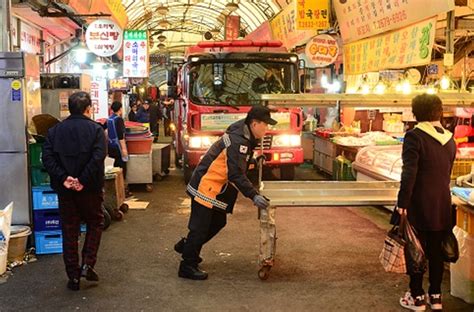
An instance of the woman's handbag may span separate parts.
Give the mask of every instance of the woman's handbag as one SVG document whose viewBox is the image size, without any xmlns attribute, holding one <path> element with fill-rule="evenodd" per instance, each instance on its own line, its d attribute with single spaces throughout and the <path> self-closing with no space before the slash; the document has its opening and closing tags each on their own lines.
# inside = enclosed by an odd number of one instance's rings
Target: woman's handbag
<svg viewBox="0 0 474 312">
<path fill-rule="evenodd" d="M 445 262 L 455 263 L 458 260 L 459 256 L 459 249 L 458 242 L 453 232 L 451 230 L 444 238 L 442 242 L 442 250 L 443 258 Z"/>
<path fill-rule="evenodd" d="M 405 218 L 401 218 L 400 225 L 395 225 L 387 234 L 384 241 L 384 245 L 381 253 L 379 259 L 382 265 L 386 272 L 401 273 L 406 273 L 405 251 L 404 251 L 406 243 L 403 237 L 403 228 L 405 225 Z"/>
</svg>

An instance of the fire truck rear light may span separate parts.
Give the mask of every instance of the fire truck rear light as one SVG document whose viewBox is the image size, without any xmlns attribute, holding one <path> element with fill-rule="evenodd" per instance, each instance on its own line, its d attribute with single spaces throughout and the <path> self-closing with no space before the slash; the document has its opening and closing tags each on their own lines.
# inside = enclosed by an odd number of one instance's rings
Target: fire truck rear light
<svg viewBox="0 0 474 312">
<path fill-rule="evenodd" d="M 281 156 L 277 153 L 276 153 L 274 154 L 273 155 L 273 161 L 279 161 L 280 157 Z"/>
</svg>

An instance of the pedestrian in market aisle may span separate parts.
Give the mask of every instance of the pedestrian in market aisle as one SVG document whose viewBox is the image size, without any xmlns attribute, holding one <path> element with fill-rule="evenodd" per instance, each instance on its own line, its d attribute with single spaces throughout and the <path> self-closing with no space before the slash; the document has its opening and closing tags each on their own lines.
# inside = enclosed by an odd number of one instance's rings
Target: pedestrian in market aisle
<svg viewBox="0 0 474 312">
<path fill-rule="evenodd" d="M 128 120 L 132 122 L 136 122 L 137 120 L 136 116 L 138 108 L 138 101 L 130 104 L 130 111 L 128 115 Z"/>
<path fill-rule="evenodd" d="M 182 260 L 179 267 L 178 277 L 200 280 L 207 279 L 208 274 L 197 266 L 202 260 L 199 255 L 204 244 L 214 237 L 226 224 L 226 214 L 232 212 L 239 191 L 246 197 L 252 199 L 256 207 L 266 209 L 270 204 L 269 200 L 259 194 L 247 177 L 246 173 L 252 159 L 254 149 L 257 145 L 259 139 L 263 137 L 269 124 L 274 125 L 278 122 L 271 118 L 269 108 L 262 106 L 254 106 L 249 112 L 245 118 L 230 125 L 223 136 L 211 146 L 196 168 L 187 187 L 187 192 L 191 199 L 191 213 L 188 226 L 189 232 L 187 236 L 176 243 L 174 247 L 175 251 L 182 254 Z"/>
<path fill-rule="evenodd" d="M 125 140 L 125 132 L 126 130 L 124 121 L 122 117 L 123 115 L 123 108 L 122 103 L 116 101 L 111 104 L 111 109 L 113 113 L 107 120 L 108 149 L 108 156 L 114 159 L 114 167 L 122 168 L 124 180 L 126 180 L 127 165 L 128 157 L 128 153 L 127 146 Z M 132 195 L 128 189 L 128 185 L 125 185 L 126 198 Z"/>
<path fill-rule="evenodd" d="M 142 105 L 139 106 L 136 116 L 137 122 L 144 123 L 149 123 L 150 121 L 150 110 L 149 112 L 150 105 L 149 101 L 145 100 Z"/>
<path fill-rule="evenodd" d="M 102 210 L 104 178 L 104 162 L 106 155 L 106 139 L 102 127 L 90 118 L 91 114 L 91 99 L 89 94 L 85 92 L 76 92 L 69 97 L 68 104 L 71 115 L 66 119 L 49 130 L 43 148 L 42 161 L 50 176 L 51 186 L 58 194 L 63 237 L 63 257 L 68 278 L 67 287 L 72 290 L 80 290 L 80 277 L 85 277 L 89 281 L 98 281 L 99 277 L 94 269 L 96 261 L 104 223 L 104 216 Z M 82 265 L 79 267 L 78 242 L 81 220 L 87 224 L 86 236 L 82 251 Z"/>
<path fill-rule="evenodd" d="M 149 114 L 150 130 L 152 133 L 154 137 L 154 141 L 156 142 L 159 135 L 159 122 L 161 118 L 161 112 L 157 104 L 150 99 L 144 100 L 146 101 L 144 102 L 149 103 L 149 108 L 148 110 Z"/>
<path fill-rule="evenodd" d="M 163 112 L 164 126 L 165 136 L 172 136 L 171 129 L 172 118 L 173 118 L 172 114 L 174 110 L 174 99 L 170 97 L 167 97 L 163 102 Z"/>
<path fill-rule="evenodd" d="M 450 177 L 456 154 L 456 147 L 452 133 L 442 127 L 440 120 L 443 112 L 442 103 L 439 97 L 435 95 L 422 94 L 415 97 L 412 101 L 412 111 L 418 123 L 414 129 L 407 132 L 404 139 L 402 157 L 403 163 L 400 188 L 398 196 L 398 213 L 407 214 L 410 224 L 415 227 L 419 239 L 422 244 L 429 263 L 429 286 L 427 299 L 423 287 L 423 274 L 410 274 L 409 290 L 400 300 L 401 306 L 414 311 L 425 311 L 427 302 L 433 311 L 442 309 L 441 287 L 444 265 L 441 246 L 444 238 L 453 228 L 450 186 Z"/>
</svg>

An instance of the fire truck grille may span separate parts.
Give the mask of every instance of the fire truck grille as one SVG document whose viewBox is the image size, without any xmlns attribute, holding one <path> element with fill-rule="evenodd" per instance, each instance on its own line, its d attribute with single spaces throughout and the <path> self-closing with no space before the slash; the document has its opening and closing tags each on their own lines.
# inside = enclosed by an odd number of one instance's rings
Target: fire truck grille
<svg viewBox="0 0 474 312">
<path fill-rule="evenodd" d="M 263 139 L 263 149 L 266 150 L 267 150 L 271 149 L 272 141 L 272 135 L 266 135 Z M 259 142 L 255 150 L 259 150 L 261 147 L 261 143 Z"/>
</svg>

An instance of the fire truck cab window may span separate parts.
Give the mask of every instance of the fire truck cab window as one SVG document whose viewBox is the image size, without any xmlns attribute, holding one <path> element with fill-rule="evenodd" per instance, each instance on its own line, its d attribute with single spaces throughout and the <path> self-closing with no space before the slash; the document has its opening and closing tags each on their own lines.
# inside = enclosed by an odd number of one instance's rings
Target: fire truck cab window
<svg viewBox="0 0 474 312">
<path fill-rule="evenodd" d="M 190 71 L 191 100 L 197 104 L 208 105 L 218 105 L 224 101 L 228 101 L 229 96 L 235 98 L 232 100 L 240 102 L 241 99 L 249 99 L 244 103 L 235 103 L 238 105 L 253 105 L 257 103 L 261 94 L 292 94 L 297 93 L 296 81 L 297 77 L 297 70 L 293 63 L 284 63 L 268 62 L 262 63 L 242 62 L 234 63 L 223 62 L 219 63 L 204 63 L 195 65 Z"/>
</svg>

